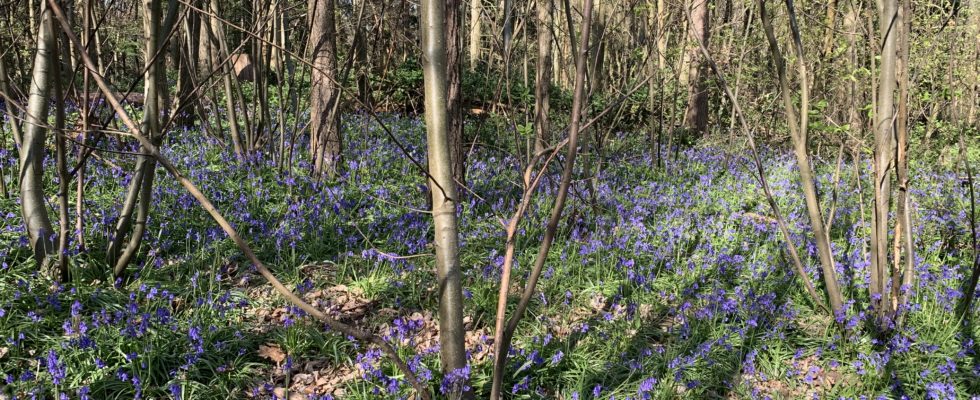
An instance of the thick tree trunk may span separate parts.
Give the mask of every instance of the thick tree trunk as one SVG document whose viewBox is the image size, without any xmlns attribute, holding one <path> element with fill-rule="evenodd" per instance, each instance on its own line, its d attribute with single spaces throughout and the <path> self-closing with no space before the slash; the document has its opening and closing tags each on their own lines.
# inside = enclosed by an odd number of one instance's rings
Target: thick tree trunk
<svg viewBox="0 0 980 400">
<path fill-rule="evenodd" d="M 25 127 L 20 148 L 20 184 L 22 215 L 36 261 L 45 269 L 52 255 L 57 253 L 56 234 L 53 229 L 46 206 L 43 188 L 43 170 L 42 163 L 45 151 L 49 102 L 53 80 L 57 79 L 54 68 L 56 45 L 52 22 L 52 14 L 46 2 L 40 14 L 40 22 L 38 26 L 37 45 L 30 87 Z"/>
<path fill-rule="evenodd" d="M 467 358 L 464 343 L 465 330 L 463 324 L 463 302 L 458 254 L 458 237 L 456 208 L 458 204 L 456 185 L 453 180 L 452 151 L 448 137 L 450 120 L 447 110 L 447 46 L 446 17 L 456 14 L 455 10 L 447 12 L 445 0 L 423 0 L 421 14 L 422 62 L 424 78 L 425 114 L 432 209 L 435 233 L 433 241 L 436 254 L 436 266 L 438 281 L 439 311 L 439 336 L 442 367 L 445 374 L 461 370 L 467 366 Z M 461 394 L 465 381 L 452 387 L 452 392 Z"/>
<path fill-rule="evenodd" d="M 311 157 L 315 174 L 325 174 L 331 178 L 336 175 L 342 154 L 342 138 L 336 104 L 339 100 L 339 89 L 336 82 L 337 73 L 337 56 L 335 22 L 335 9 L 334 0 L 311 0 L 311 42 L 313 65 L 311 73 L 311 119 L 310 123 L 311 141 Z"/>
<path fill-rule="evenodd" d="M 709 19 L 707 13 L 707 0 L 689 0 L 692 24 L 688 31 L 688 57 L 689 61 L 688 94 L 688 101 L 684 119 L 684 126 L 688 133 L 699 137 L 707 133 L 708 121 L 708 106 L 707 75 L 706 66 L 699 50 L 697 43 L 708 43 L 709 37 Z"/>
<path fill-rule="evenodd" d="M 462 106 L 462 54 L 460 0 L 446 0 L 446 20 L 447 78 L 447 88 L 448 136 L 453 179 L 460 185 L 466 185 L 466 147 L 464 141 L 464 130 Z M 457 194 L 464 192 L 460 190 Z"/>
</svg>

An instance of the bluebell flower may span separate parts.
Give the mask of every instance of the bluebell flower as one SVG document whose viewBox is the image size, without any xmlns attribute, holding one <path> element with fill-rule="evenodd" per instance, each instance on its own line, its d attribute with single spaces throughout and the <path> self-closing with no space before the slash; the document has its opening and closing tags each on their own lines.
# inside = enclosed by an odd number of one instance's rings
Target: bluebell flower
<svg viewBox="0 0 980 400">
<path fill-rule="evenodd" d="M 48 372 L 51 376 L 52 380 L 55 385 L 60 385 L 66 376 L 66 369 L 63 363 L 60 362 L 56 353 L 54 350 L 49 350 L 46 360 L 46 367 Z"/>
</svg>

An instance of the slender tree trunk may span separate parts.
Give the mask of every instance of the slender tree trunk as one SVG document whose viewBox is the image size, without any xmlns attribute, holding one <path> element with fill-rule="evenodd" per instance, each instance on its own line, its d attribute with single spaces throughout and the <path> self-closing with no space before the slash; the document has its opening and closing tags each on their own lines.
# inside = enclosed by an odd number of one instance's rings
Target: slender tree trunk
<svg viewBox="0 0 980 400">
<path fill-rule="evenodd" d="M 539 153 L 545 149 L 550 141 L 550 127 L 548 123 L 548 116 L 550 109 L 551 70 L 552 64 L 551 56 L 552 40 L 551 29 L 554 6 L 553 0 L 536 0 L 537 22 L 536 28 L 537 34 L 537 51 L 535 97 L 535 139 L 534 154 Z"/>
<path fill-rule="evenodd" d="M 897 63 L 898 86 L 899 94 L 896 127 L 897 146 L 895 159 L 897 182 L 895 239 L 896 243 L 894 268 L 892 286 L 893 309 L 898 319 L 902 322 L 914 280 L 914 241 L 912 234 L 910 202 L 908 192 L 909 187 L 908 158 L 910 119 L 908 104 L 910 81 L 910 59 L 911 7 L 910 0 L 903 0 L 899 13 L 900 28 L 897 45 L 899 52 Z M 901 263 L 903 252 L 905 264 Z"/>
<path fill-rule="evenodd" d="M 662 120 L 662 104 L 657 104 L 658 97 L 662 97 L 662 86 L 660 82 L 661 75 L 658 62 L 660 56 L 656 44 L 661 33 L 658 29 L 657 22 L 656 4 L 654 0 L 647 0 L 647 23 L 646 28 L 647 34 L 645 38 L 646 45 L 644 50 L 647 54 L 645 59 L 646 63 L 647 73 L 650 78 L 648 85 L 647 97 L 648 119 L 647 125 L 648 133 L 648 142 L 651 152 L 654 156 L 658 167 L 660 166 L 660 139 L 662 135 L 662 123 L 658 126 L 657 122 Z"/>
<path fill-rule="evenodd" d="M 571 184 L 578 148 L 578 137 L 586 99 L 585 80 L 587 66 L 592 14 L 592 0 L 584 0 L 581 41 L 575 59 L 576 73 L 566 158 L 559 186 L 542 241 L 529 277 L 516 308 L 504 327 L 506 304 L 510 284 L 502 277 L 498 301 L 494 343 L 494 368 L 490 400 L 499 400 L 502 396 L 502 387 L 510 345 L 517 326 L 535 293 L 536 285 L 542 271 L 554 239 Z M 509 275 L 510 271 L 506 270 L 502 273 Z M 573 25 L 568 25 L 571 30 Z"/>
<path fill-rule="evenodd" d="M 14 147 L 19 149 L 21 146 L 21 139 L 22 135 L 17 113 L 13 106 L 14 102 L 9 94 L 8 80 L 6 70 L 6 63 L 0 55 L 0 98 L 4 99 L 5 107 L 5 111 L 10 115 L 7 119 L 13 137 Z M 3 168 L 2 163 L 0 163 L 0 193 L 4 199 L 11 197 L 9 191 L 6 181 L 7 172 Z M 5 136 L 0 135 L 0 143 L 6 144 Z M 17 182 L 11 173 L 12 185 Z"/>
<path fill-rule="evenodd" d="M 482 48 L 482 0 L 470 0 L 470 21 L 469 44 L 469 72 L 475 72 L 476 67 L 480 60 Z"/>
<path fill-rule="evenodd" d="M 836 29 L 837 11 L 837 6 L 838 0 L 829 0 L 826 9 L 825 25 L 824 30 L 824 35 L 821 54 L 821 59 L 827 59 L 830 55 L 833 49 L 834 35 Z"/>
<path fill-rule="evenodd" d="M 812 300 L 820 306 L 825 307 L 824 303 L 817 293 L 809 277 L 806 273 L 792 237 L 786 223 L 768 183 L 764 166 L 755 143 L 755 135 L 747 122 L 739 104 L 737 96 L 732 92 L 717 65 L 710 56 L 706 46 L 702 43 L 698 44 L 703 57 L 715 75 L 717 84 L 732 103 L 734 111 L 746 136 L 755 168 L 757 178 L 773 213 L 778 227 L 784 238 L 786 246 L 796 272 L 799 276 Z M 763 23 L 768 29 L 771 25 L 766 18 Z M 689 13 L 687 19 L 692 19 Z"/>
<path fill-rule="evenodd" d="M 211 65 L 217 66 L 221 63 L 223 85 L 226 104 L 226 112 L 235 154 L 240 158 L 244 157 L 247 150 L 243 144 L 238 121 L 238 113 L 232 81 L 234 72 L 228 59 L 229 54 L 225 44 L 223 27 L 219 19 L 220 11 L 218 6 L 219 0 L 210 0 L 210 12 L 214 15 L 210 16 L 210 22 L 207 26 L 209 41 L 209 52 L 211 56 Z"/>
<path fill-rule="evenodd" d="M 977 201 L 974 189 L 974 177 L 969 158 L 967 155 L 967 144 L 963 130 L 960 130 L 959 139 L 959 146 L 960 156 L 966 175 L 967 190 L 970 202 L 970 217 L 968 222 L 970 226 L 970 243 L 973 249 L 974 260 L 969 277 L 963 281 L 963 288 L 962 290 L 964 294 L 958 307 L 958 314 L 960 318 L 967 318 L 973 310 L 973 301 L 975 296 L 978 283 L 980 283 L 980 245 L 977 244 L 979 239 L 977 229 L 977 212 L 976 207 Z"/>
<path fill-rule="evenodd" d="M 872 306 L 878 316 L 880 324 L 890 312 L 890 302 L 886 301 L 886 284 L 889 267 L 888 247 L 889 215 L 891 204 L 891 172 L 895 158 L 895 127 L 896 116 L 894 93 L 896 88 L 897 38 L 901 23 L 898 12 L 898 0 L 879 0 L 878 5 L 880 34 L 882 39 L 879 76 L 878 101 L 875 117 L 874 173 L 875 178 L 874 191 L 874 201 L 871 240 L 871 289 Z"/>
<path fill-rule="evenodd" d="M 177 125 L 183 127 L 194 127 L 195 108 L 193 104 L 196 101 L 194 91 L 195 90 L 191 75 L 197 72 L 194 53 L 190 48 L 198 46 L 189 33 L 193 31 L 193 27 L 198 25 L 200 17 L 197 12 L 189 12 L 182 22 L 183 27 L 182 34 L 178 33 L 171 43 L 172 50 L 172 56 L 178 70 L 176 102 L 174 109 L 178 111 L 181 115 L 175 115 Z"/>
<path fill-rule="evenodd" d="M 501 24 L 502 28 L 503 44 L 505 59 L 509 57 L 509 52 L 512 48 L 513 30 L 513 17 L 514 0 L 503 0 L 503 19 Z M 509 69 L 509 64 L 504 67 Z"/>
<path fill-rule="evenodd" d="M 833 312 L 838 315 L 843 312 L 843 296 L 838 284 L 828 231 L 821 213 L 821 208 L 810 163 L 808 148 L 809 87 L 806 63 L 792 0 L 786 0 L 790 24 L 798 66 L 800 94 L 800 108 L 797 112 L 786 71 L 786 64 L 778 45 L 764 0 L 760 0 L 760 14 L 778 77 L 785 115 L 792 140 L 805 201 L 822 269 L 826 289 Z"/>
<path fill-rule="evenodd" d="M 14 96 L 10 89 L 9 77 L 6 70 L 6 62 L 0 56 L 0 96 L 7 105 L 6 110 L 10 115 L 8 121 L 16 149 L 22 147 L 22 140 L 23 134 L 21 130 L 21 126 L 16 111 L 12 105 L 15 104 Z"/>
<path fill-rule="evenodd" d="M 658 67 L 661 72 L 666 68 L 667 59 L 666 59 L 668 39 L 667 30 L 668 6 L 666 0 L 657 0 L 656 7 L 657 35 L 656 44 L 658 60 Z"/>
<path fill-rule="evenodd" d="M 859 42 L 859 37 L 858 30 L 860 26 L 860 14 L 857 5 L 852 4 L 849 8 L 844 18 L 844 28 L 848 42 L 848 49 L 847 53 L 849 70 L 854 70 L 858 68 L 859 58 L 858 48 Z M 862 100 L 858 84 L 855 80 L 848 80 L 845 85 L 846 87 L 846 97 L 849 103 L 848 114 L 848 122 L 851 135 L 856 138 L 861 138 L 864 124 L 861 115 L 861 108 L 864 104 Z"/>
<path fill-rule="evenodd" d="M 134 176 L 139 178 L 131 181 L 123 211 L 130 211 L 125 216 L 125 224 L 122 217 L 113 238 L 112 244 L 107 252 L 115 279 L 125 279 L 127 267 L 138 252 L 145 231 L 149 216 L 156 165 L 156 160 L 145 146 L 141 146 L 141 154 L 136 166 Z M 166 97 L 165 83 L 161 79 L 161 71 L 165 66 L 165 59 L 161 57 L 153 58 L 162 45 L 162 32 L 170 30 L 168 26 L 161 27 L 162 11 L 161 0 L 143 0 L 143 17 L 146 65 L 145 84 L 145 101 L 142 128 L 154 146 L 159 146 L 162 141 L 160 118 L 163 102 Z M 136 219 L 129 224 L 134 207 L 136 212 Z M 127 244 L 123 249 L 122 242 L 128 233 L 129 237 Z M 176 1 L 171 0 L 170 7 L 176 7 Z"/>
<path fill-rule="evenodd" d="M 369 58 L 367 31 L 363 24 L 357 23 L 355 27 L 354 44 L 355 57 L 354 61 L 356 70 L 357 82 L 358 98 L 366 109 L 373 110 L 373 102 L 369 75 L 371 68 Z M 366 0 L 359 0 L 361 3 L 358 7 L 366 10 Z M 457 31 L 457 41 L 460 33 Z M 459 46 L 457 45 L 457 54 L 459 51 Z M 457 22 L 457 30 L 460 28 Z"/>
<path fill-rule="evenodd" d="M 85 252 L 86 246 L 84 228 L 85 207 L 84 209 L 86 161 L 82 156 L 76 169 L 75 222 L 75 231 L 78 251 Z M 92 118 L 98 115 L 92 112 L 92 104 L 90 94 L 90 71 L 86 68 L 82 68 L 83 74 L 81 110 L 82 128 L 77 139 L 84 144 L 92 125 Z M 85 0 L 83 12 L 83 25 L 82 40 L 84 47 L 80 50 L 91 56 L 94 56 L 95 20 L 95 8 L 96 0 Z"/>
<path fill-rule="evenodd" d="M 446 0 L 423 0 L 421 15 L 422 56 L 424 80 L 425 110 L 430 186 L 435 235 L 434 239 L 439 295 L 439 336 L 442 367 L 446 374 L 464 369 L 468 363 L 464 346 L 463 305 L 460 268 L 458 257 L 458 238 L 456 209 L 458 204 L 456 186 L 453 180 L 452 150 L 448 136 L 451 119 L 447 112 L 447 17 L 455 16 L 456 10 L 446 12 Z M 451 390 L 455 393 L 461 393 L 465 383 L 460 383 Z"/>
<path fill-rule="evenodd" d="M 35 259 L 43 269 L 47 269 L 49 258 L 57 252 L 57 233 L 53 230 L 46 206 L 43 188 L 43 170 L 42 163 L 44 156 L 47 131 L 47 121 L 49 102 L 55 71 L 56 37 L 53 31 L 52 14 L 48 6 L 44 5 L 39 17 L 37 44 L 30 87 L 25 127 L 20 148 L 20 186 L 22 215 L 34 254 Z"/>
<path fill-rule="evenodd" d="M 311 73 L 311 118 L 310 125 L 313 166 L 315 174 L 324 174 L 332 178 L 337 172 L 342 153 L 342 137 L 340 129 L 339 119 L 335 112 L 335 105 L 339 100 L 339 89 L 336 84 L 337 58 L 334 0 L 311 0 L 312 27 L 310 36 L 313 62 L 313 69 Z"/>
<path fill-rule="evenodd" d="M 66 251 L 68 246 L 69 234 L 68 195 L 69 179 L 66 157 L 66 114 L 65 105 L 66 95 L 63 85 L 64 77 L 63 72 L 68 60 L 62 52 L 63 57 L 62 61 L 56 60 L 52 63 L 53 71 L 53 81 L 55 105 L 55 122 L 54 126 L 55 138 L 56 165 L 58 180 L 58 205 L 59 225 L 57 265 L 57 279 L 61 282 L 67 282 L 69 278 L 69 269 Z M 68 50 L 65 41 L 55 40 L 55 54 L 61 53 L 61 50 Z M 72 9 L 66 9 L 69 14 Z M 62 37 L 56 33 L 56 37 Z"/>
</svg>

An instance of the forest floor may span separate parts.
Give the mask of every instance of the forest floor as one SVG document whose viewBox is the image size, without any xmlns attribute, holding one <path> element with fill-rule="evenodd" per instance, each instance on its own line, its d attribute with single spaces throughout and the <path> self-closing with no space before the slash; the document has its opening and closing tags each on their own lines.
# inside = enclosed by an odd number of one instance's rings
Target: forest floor
<svg viewBox="0 0 980 400">
<path fill-rule="evenodd" d="M 602 166 L 600 174 L 576 180 L 536 297 L 518 329 L 504 385 L 510 399 L 617 399 L 976 398 L 980 393 L 980 328 L 954 316 L 965 271 L 971 262 L 968 191 L 948 165 L 912 161 L 911 201 L 914 208 L 917 281 L 905 326 L 886 336 L 868 335 L 868 230 L 870 166 L 867 159 L 844 162 L 838 185 L 834 182 L 836 154 L 815 156 L 820 191 L 829 204 L 835 198 L 832 237 L 840 282 L 849 301 L 840 325 L 807 297 L 785 256 L 785 245 L 744 155 L 701 146 L 669 154 L 661 168 L 635 137 L 623 134 L 580 165 Z M 72 280 L 60 286 L 37 272 L 26 244 L 17 200 L 0 198 L 0 398 L 145 399 L 312 398 L 378 399 L 411 397 L 411 389 L 379 351 L 324 328 L 276 295 L 189 194 L 159 170 L 149 227 L 129 284 L 113 285 L 104 250 L 135 160 L 130 155 L 106 153 L 88 163 L 84 209 L 86 252 L 73 239 L 71 251 Z M 172 132 L 164 152 L 200 187 L 278 276 L 311 303 L 342 320 L 384 336 L 437 395 L 446 383 L 439 369 L 431 219 L 425 212 L 428 193 L 422 173 L 374 123 L 352 118 L 345 125 L 348 134 L 344 174 L 335 181 L 320 182 L 307 176 L 308 165 L 301 161 L 292 174 L 281 172 L 273 160 L 257 155 L 237 162 L 227 149 L 192 132 Z M 504 240 L 500 219 L 511 216 L 521 196 L 519 162 L 502 149 L 477 146 L 470 159 L 467 181 L 477 196 L 464 196 L 460 222 L 470 384 L 480 399 L 489 394 L 493 324 Z M 771 149 L 763 157 L 772 187 L 814 282 L 821 282 L 791 154 Z M 550 171 L 519 232 L 512 306 L 529 272 L 557 186 L 557 169 Z M 423 126 L 415 119 L 388 115 L 384 120 L 412 156 L 424 164 Z M 16 171 L 16 157 L 3 153 L 4 172 Z M 112 139 L 101 146 L 127 148 Z"/>
</svg>

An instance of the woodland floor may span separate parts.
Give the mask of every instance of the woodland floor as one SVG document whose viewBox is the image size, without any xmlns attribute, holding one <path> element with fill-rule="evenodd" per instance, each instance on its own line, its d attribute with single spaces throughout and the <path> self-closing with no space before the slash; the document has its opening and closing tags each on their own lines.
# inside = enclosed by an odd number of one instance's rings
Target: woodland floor
<svg viewBox="0 0 980 400">
<path fill-rule="evenodd" d="M 850 330 L 843 336 L 830 315 L 807 298 L 784 255 L 785 247 L 743 152 L 728 153 L 706 145 L 665 154 L 663 167 L 634 136 L 622 134 L 580 164 L 603 169 L 596 176 L 576 180 L 536 298 L 518 330 L 505 383 L 510 399 L 617 399 L 976 398 L 980 393 L 980 327 L 954 317 L 962 280 L 970 262 L 967 188 L 948 164 L 913 162 L 911 200 L 914 208 L 917 280 L 906 325 L 885 338 L 867 334 L 867 238 L 870 194 L 868 184 L 868 159 L 844 162 L 839 185 L 833 181 L 836 152 L 814 157 L 822 198 L 837 198 L 832 236 L 840 281 L 850 302 L 841 322 Z M 134 160 L 128 155 L 107 153 L 89 163 L 84 209 L 86 249 L 71 251 L 72 281 L 59 286 L 36 272 L 26 244 L 17 200 L 0 198 L 0 398 L 144 399 L 311 398 L 379 399 L 411 397 L 411 389 L 379 351 L 331 332 L 276 296 L 193 199 L 159 169 L 151 218 L 132 282 L 114 289 L 104 251 Z M 342 320 L 385 336 L 437 394 L 448 384 L 439 371 L 436 309 L 430 222 L 423 176 L 375 123 L 353 117 L 344 123 L 348 134 L 344 174 L 333 182 L 319 182 L 307 176 L 308 165 L 301 161 L 292 174 L 281 172 L 274 160 L 259 155 L 237 162 L 228 150 L 194 132 L 173 132 L 164 152 L 213 200 L 280 278 L 311 303 Z M 493 322 L 505 232 L 497 217 L 510 216 L 520 198 L 518 162 L 501 148 L 478 146 L 469 159 L 468 183 L 478 196 L 464 197 L 460 222 L 470 384 L 480 399 L 489 393 Z M 772 148 L 763 155 L 771 184 L 814 282 L 821 282 L 790 153 Z M 531 265 L 557 187 L 558 171 L 553 168 L 520 230 L 512 305 Z M 413 156 L 424 164 L 423 127 L 417 119 L 387 115 L 383 120 Z M 16 171 L 17 157 L 0 153 L 5 172 Z M 129 148 L 111 141 L 105 147 Z"/>
</svg>

